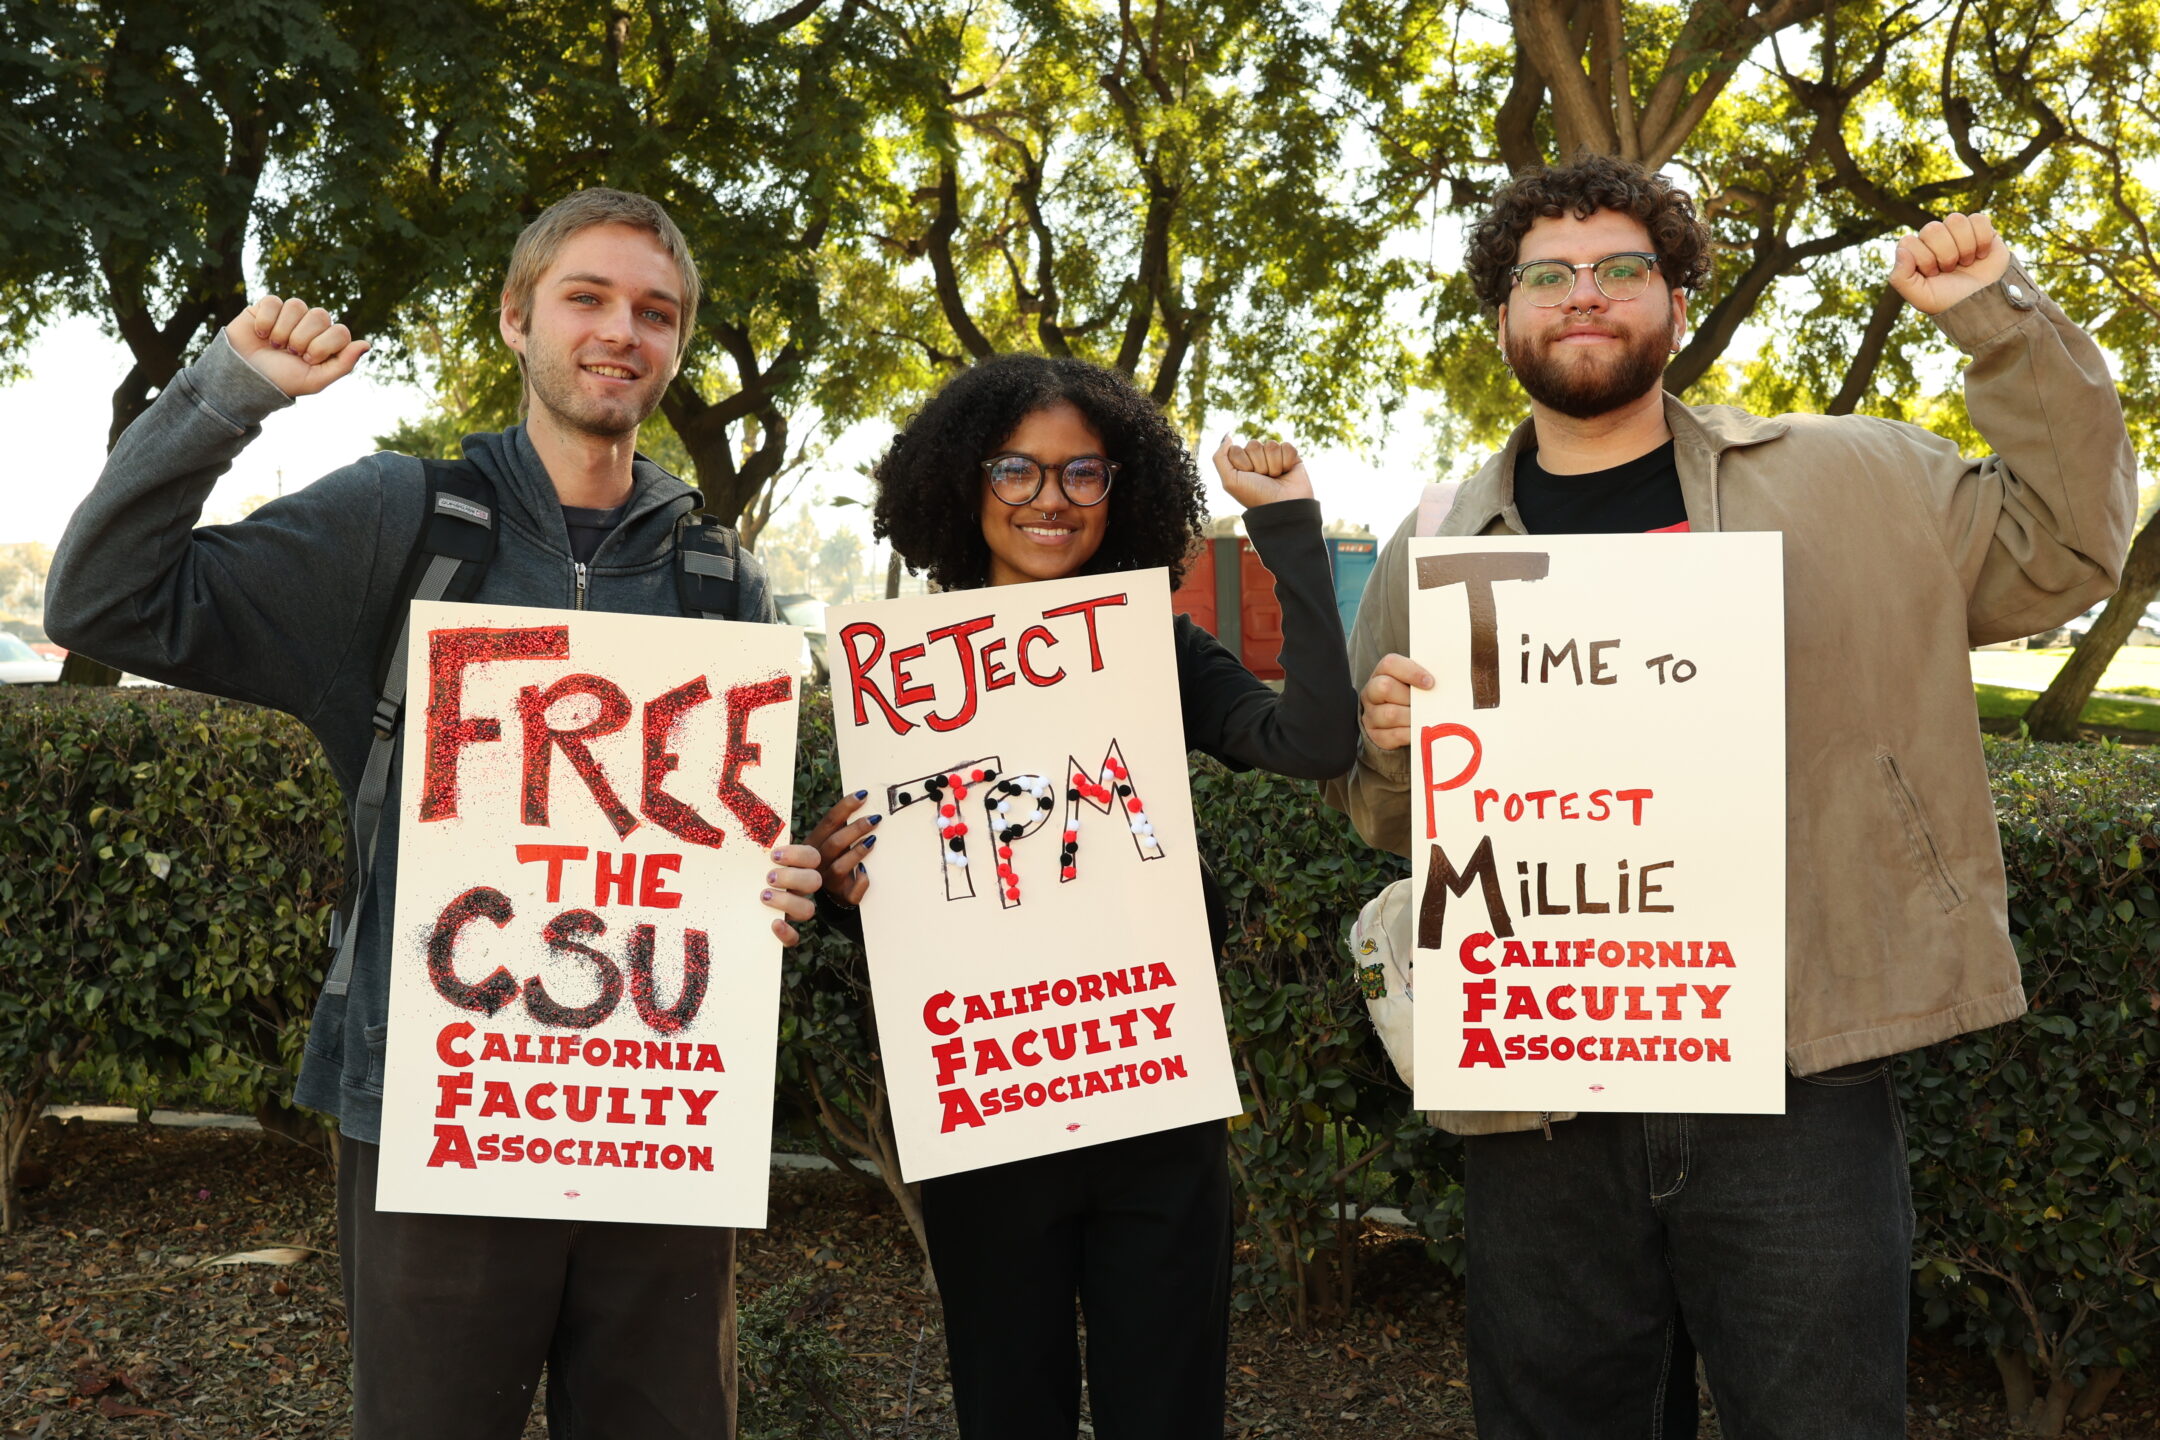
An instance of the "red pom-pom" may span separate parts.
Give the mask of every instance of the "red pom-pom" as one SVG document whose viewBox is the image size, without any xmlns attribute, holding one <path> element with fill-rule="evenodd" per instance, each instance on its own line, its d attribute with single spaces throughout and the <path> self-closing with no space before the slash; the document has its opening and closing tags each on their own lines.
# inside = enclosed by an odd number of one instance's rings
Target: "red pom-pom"
<svg viewBox="0 0 2160 1440">
<path fill-rule="evenodd" d="M 1077 839 L 1077 830 L 1073 828 L 1067 828 L 1063 833 L 1063 839 L 1069 843 L 1076 843 Z"/>
<path fill-rule="evenodd" d="M 1020 892 L 1016 886 L 1007 890 L 1006 895 L 1008 900 L 1016 902 L 1020 899 Z"/>
<path fill-rule="evenodd" d="M 951 788 L 951 794 L 955 800 L 960 800 L 966 797 L 967 791 L 965 786 L 956 782 Z"/>
<path fill-rule="evenodd" d="M 1142 801 L 1136 796 L 1127 799 L 1127 808 L 1129 812 L 1137 813 L 1142 810 Z"/>
<path fill-rule="evenodd" d="M 956 822 L 949 833 L 956 836 L 963 836 L 969 831 L 966 822 Z"/>
<path fill-rule="evenodd" d="M 945 803 L 940 806 L 939 812 L 942 816 L 950 818 L 956 815 L 956 806 L 950 803 Z"/>
<path fill-rule="evenodd" d="M 972 770 L 969 778 L 971 783 L 980 783 L 986 778 L 986 772 L 980 768 Z"/>
<path fill-rule="evenodd" d="M 1115 778 L 1124 779 L 1128 775 L 1124 765 L 1113 759 L 1107 762 L 1107 767 Z"/>
<path fill-rule="evenodd" d="M 1061 874 L 1063 878 L 1068 880 L 1076 878 L 1076 867 L 1068 866 L 1062 869 Z"/>
<path fill-rule="evenodd" d="M 1012 856 L 1012 848 L 1008 845 L 1000 845 L 997 852 L 1001 858 L 1009 860 Z"/>
<path fill-rule="evenodd" d="M 1008 882 L 1016 882 L 1016 877 L 1010 866 L 1000 865 L 997 869 L 998 876 Z"/>
</svg>

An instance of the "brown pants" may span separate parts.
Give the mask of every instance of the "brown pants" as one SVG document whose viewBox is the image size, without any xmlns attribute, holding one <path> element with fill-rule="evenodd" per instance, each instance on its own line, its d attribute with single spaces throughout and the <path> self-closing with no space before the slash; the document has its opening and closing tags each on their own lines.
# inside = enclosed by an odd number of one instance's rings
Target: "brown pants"
<svg viewBox="0 0 2160 1440">
<path fill-rule="evenodd" d="M 379 1147 L 347 1139 L 343 1144 L 338 1182 L 341 1267 L 353 1349 L 354 1440 L 515 1440 L 523 1433 L 543 1364 L 549 1377 L 547 1415 L 552 1440 L 731 1440 L 736 1433 L 734 1230 L 709 1227 L 598 1223 L 380 1212 L 374 1204 Z"/>
</svg>

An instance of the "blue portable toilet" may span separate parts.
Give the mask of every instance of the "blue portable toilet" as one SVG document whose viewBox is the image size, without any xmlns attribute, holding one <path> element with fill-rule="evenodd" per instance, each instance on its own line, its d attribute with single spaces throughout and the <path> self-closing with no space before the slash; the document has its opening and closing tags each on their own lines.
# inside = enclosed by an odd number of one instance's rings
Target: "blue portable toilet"
<svg viewBox="0 0 2160 1440">
<path fill-rule="evenodd" d="M 1375 538 L 1331 537 L 1325 541 L 1330 559 L 1336 603 L 1346 635 L 1353 625 L 1361 598 L 1377 561 L 1378 542 Z"/>
</svg>

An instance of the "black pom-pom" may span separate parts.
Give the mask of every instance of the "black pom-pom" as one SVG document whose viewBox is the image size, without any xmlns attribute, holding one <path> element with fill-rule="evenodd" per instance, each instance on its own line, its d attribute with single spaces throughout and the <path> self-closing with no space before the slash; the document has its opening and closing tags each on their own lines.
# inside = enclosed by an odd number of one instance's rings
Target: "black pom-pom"
<svg viewBox="0 0 2160 1440">
<path fill-rule="evenodd" d="M 1068 788 L 1066 799 L 1070 802 L 1077 802 L 1080 798 L 1080 793 L 1077 788 Z"/>
<path fill-rule="evenodd" d="M 955 836 L 948 840 L 948 846 L 952 851 L 959 852 L 964 850 L 964 838 Z"/>
<path fill-rule="evenodd" d="M 1131 785 L 1121 783 L 1115 787 L 1116 793 L 1120 796 L 1129 796 L 1133 793 Z"/>
<path fill-rule="evenodd" d="M 1045 812 L 1053 808 L 1053 802 L 1051 798 L 1047 796 L 1039 797 L 1039 808 Z"/>
<path fill-rule="evenodd" d="M 913 799 L 912 795 L 908 792 L 903 790 L 898 793 L 898 806 L 903 807 L 912 803 Z"/>
<path fill-rule="evenodd" d="M 999 778 L 999 772 L 993 769 L 987 769 L 983 772 L 985 781 L 991 781 Z"/>
</svg>

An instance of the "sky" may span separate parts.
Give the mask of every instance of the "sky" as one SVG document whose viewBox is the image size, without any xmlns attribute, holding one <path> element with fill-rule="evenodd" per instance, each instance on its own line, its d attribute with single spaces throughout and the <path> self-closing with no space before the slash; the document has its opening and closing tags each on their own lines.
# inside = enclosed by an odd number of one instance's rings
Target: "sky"
<svg viewBox="0 0 2160 1440">
<path fill-rule="evenodd" d="M 14 477 L 0 493 L 0 543 L 57 542 L 71 513 L 93 485 L 102 466 L 112 393 L 130 368 L 125 348 L 86 317 L 53 323 L 34 340 L 24 356 L 29 378 L 0 387 L 0 432 L 10 435 Z M 366 359 L 352 376 L 272 417 L 215 488 L 205 507 L 206 520 L 238 518 L 252 500 L 294 490 L 377 448 L 374 438 L 427 411 L 428 394 L 413 383 L 371 377 Z M 1374 458 L 1332 449 L 1313 453 L 1307 462 L 1327 519 L 1352 521 L 1385 534 L 1414 506 L 1426 477 L 1420 469 L 1429 442 L 1415 418 L 1401 424 Z M 774 524 L 786 525 L 816 496 L 862 495 L 863 482 L 855 467 L 875 458 L 876 446 L 891 433 L 890 423 L 861 426 L 840 436 Z M 854 528 L 869 542 L 867 513 L 860 507 L 817 506 L 820 529 Z M 1204 453 L 1201 459 L 1212 515 L 1235 515 L 1239 507 L 1218 485 Z"/>
</svg>

